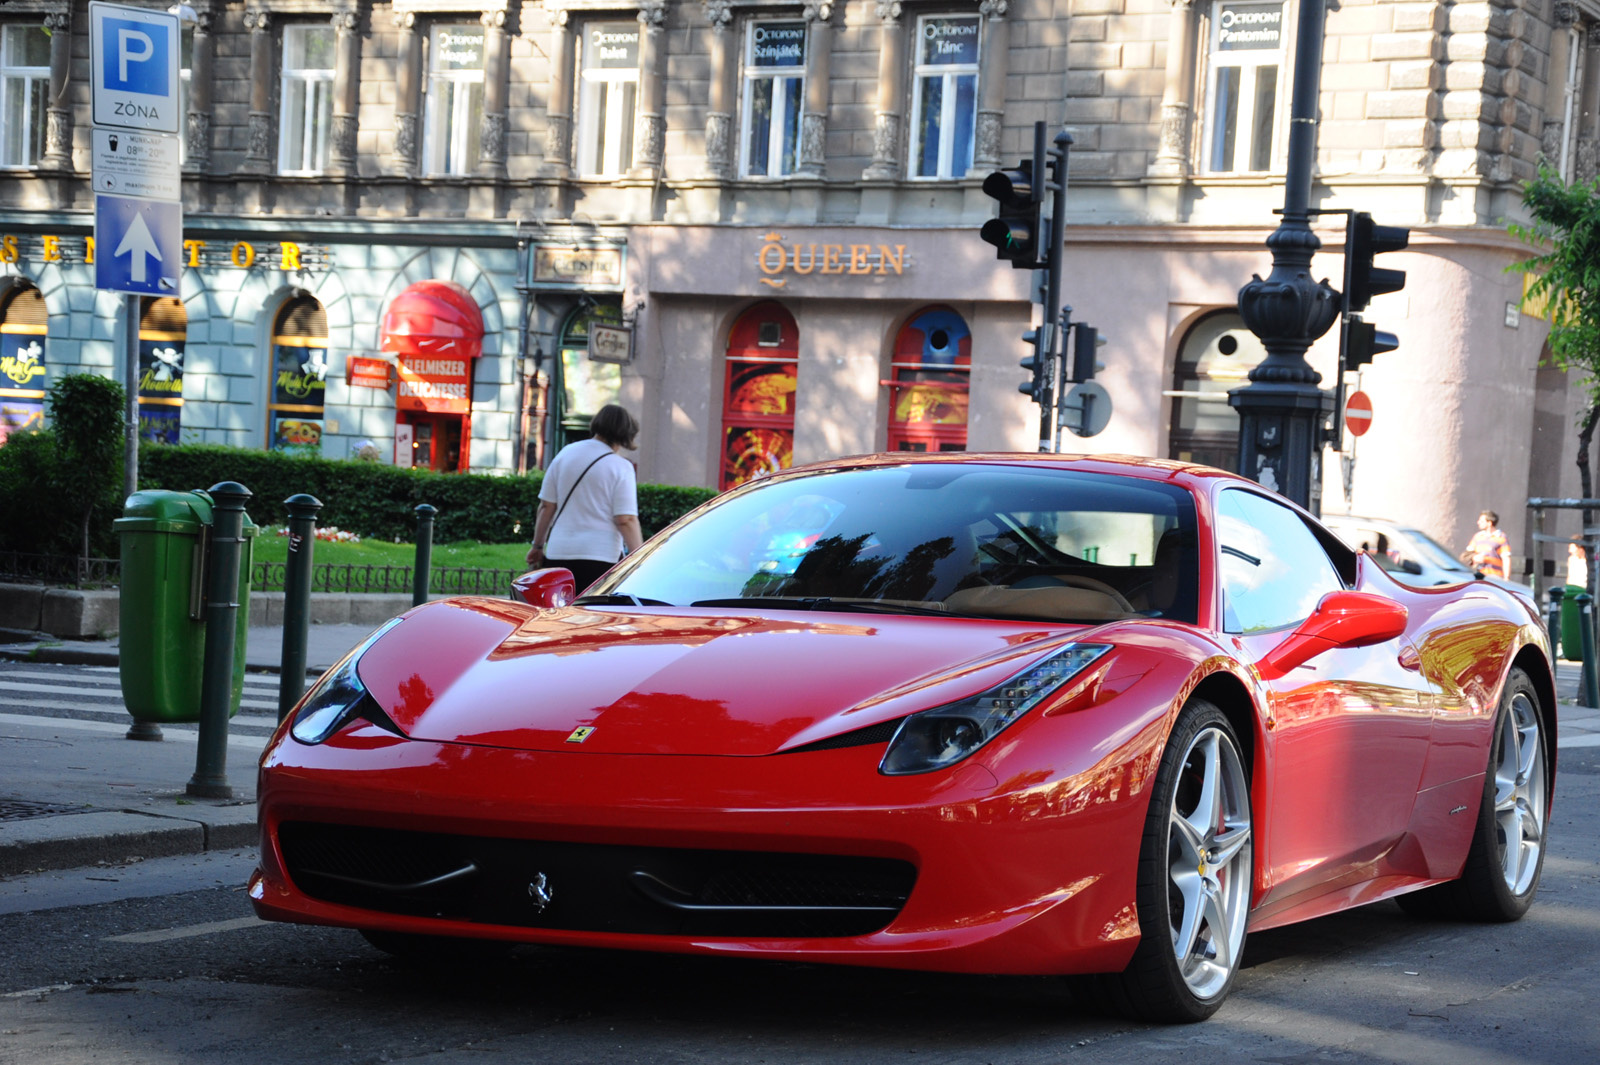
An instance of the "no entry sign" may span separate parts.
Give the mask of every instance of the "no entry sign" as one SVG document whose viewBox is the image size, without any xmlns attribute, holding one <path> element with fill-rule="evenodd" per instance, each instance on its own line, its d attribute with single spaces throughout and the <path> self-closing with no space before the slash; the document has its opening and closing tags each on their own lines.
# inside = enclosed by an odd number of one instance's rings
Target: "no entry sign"
<svg viewBox="0 0 1600 1065">
<path fill-rule="evenodd" d="M 1345 405 L 1345 421 L 1350 433 L 1357 437 L 1364 435 L 1370 428 L 1373 416 L 1373 410 L 1370 398 L 1362 390 L 1350 393 Z"/>
</svg>

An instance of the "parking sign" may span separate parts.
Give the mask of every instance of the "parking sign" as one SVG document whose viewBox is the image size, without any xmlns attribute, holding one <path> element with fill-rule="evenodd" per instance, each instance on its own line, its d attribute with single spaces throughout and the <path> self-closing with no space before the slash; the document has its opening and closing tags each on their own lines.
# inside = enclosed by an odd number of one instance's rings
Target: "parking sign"
<svg viewBox="0 0 1600 1065">
<path fill-rule="evenodd" d="M 177 16 L 148 9 L 94 1 L 89 4 L 91 24 L 92 121 L 94 125 L 173 134 L 179 133 L 179 24 Z"/>
</svg>

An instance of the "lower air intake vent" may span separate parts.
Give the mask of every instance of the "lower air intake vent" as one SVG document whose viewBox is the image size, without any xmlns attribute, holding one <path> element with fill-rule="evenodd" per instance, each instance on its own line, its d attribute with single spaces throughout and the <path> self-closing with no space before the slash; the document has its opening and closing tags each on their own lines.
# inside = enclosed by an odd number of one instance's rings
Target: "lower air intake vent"
<svg viewBox="0 0 1600 1065">
<path fill-rule="evenodd" d="M 638 847 L 499 839 L 291 821 L 279 827 L 280 842 L 291 881 L 313 898 L 368 910 L 502 925 L 644 934 L 795 938 L 860 936 L 885 928 L 904 906 L 917 875 L 911 863 L 892 859 L 823 855 Z"/>
</svg>

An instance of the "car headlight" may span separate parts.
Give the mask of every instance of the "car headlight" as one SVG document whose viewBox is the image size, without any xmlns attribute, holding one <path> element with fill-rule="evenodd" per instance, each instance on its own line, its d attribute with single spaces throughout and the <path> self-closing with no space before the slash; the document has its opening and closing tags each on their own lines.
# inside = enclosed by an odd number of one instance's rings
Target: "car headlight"
<svg viewBox="0 0 1600 1065">
<path fill-rule="evenodd" d="M 322 743 L 354 719 L 361 718 L 397 734 L 401 733 L 368 692 L 357 673 L 357 665 L 364 652 L 384 634 L 403 619 L 393 618 L 375 631 L 337 665 L 318 680 L 304 698 L 295 714 L 290 733 L 297 741 L 312 745 Z"/>
<path fill-rule="evenodd" d="M 1073 643 L 1014 677 L 973 697 L 908 716 L 892 739 L 879 767 L 885 775 L 917 774 L 945 768 L 969 756 L 1071 678 L 1078 674 L 1111 649 L 1110 645 Z"/>
</svg>

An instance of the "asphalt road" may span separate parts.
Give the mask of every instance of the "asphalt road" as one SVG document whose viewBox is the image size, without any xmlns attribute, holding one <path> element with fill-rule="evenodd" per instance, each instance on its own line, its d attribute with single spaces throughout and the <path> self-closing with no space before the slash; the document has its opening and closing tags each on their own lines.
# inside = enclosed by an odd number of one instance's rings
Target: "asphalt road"
<svg viewBox="0 0 1600 1065">
<path fill-rule="evenodd" d="M 969 977 L 543 948 L 521 948 L 502 960 L 463 968 L 417 967 L 388 959 L 349 931 L 265 924 L 253 919 L 242 889 L 254 856 L 237 852 L 0 880 L 0 1065 L 115 1063 L 533 1062 L 764 1063 L 836 1062 L 997 1063 L 1196 1061 L 1298 1063 L 1400 1062 L 1433 1065 L 1595 1062 L 1600 1050 L 1600 747 L 1563 750 L 1549 853 L 1539 900 L 1524 921 L 1499 927 L 1417 922 L 1389 903 L 1251 937 L 1234 996 L 1212 1021 L 1188 1027 L 1148 1027 L 1107 1019 L 1082 1010 L 1057 979 Z"/>
</svg>

